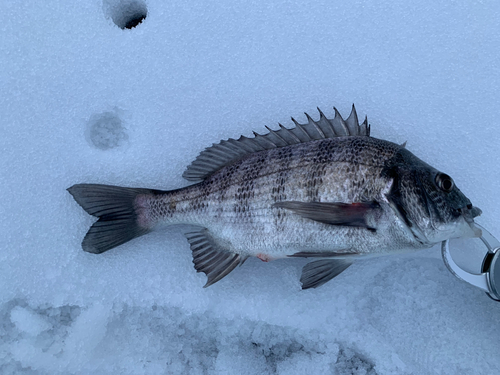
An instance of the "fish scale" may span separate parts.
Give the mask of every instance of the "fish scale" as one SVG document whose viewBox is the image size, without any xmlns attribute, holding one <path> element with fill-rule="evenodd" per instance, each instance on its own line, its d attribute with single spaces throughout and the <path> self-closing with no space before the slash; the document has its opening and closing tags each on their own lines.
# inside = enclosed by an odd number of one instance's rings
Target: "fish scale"
<svg viewBox="0 0 500 375">
<path fill-rule="evenodd" d="M 89 213 L 99 218 L 90 229 L 82 243 L 83 250 L 93 253 L 101 253 L 165 225 L 183 224 L 188 228 L 185 234 L 192 250 L 195 269 L 208 275 L 207 287 L 220 280 L 252 255 L 265 261 L 287 257 L 321 258 L 304 266 L 301 281 L 304 289 L 321 285 L 345 270 L 357 258 L 426 248 L 449 238 L 479 235 L 473 224 L 473 218 L 480 213 L 455 185 L 449 176 L 436 170 L 415 156 L 402 145 L 371 137 L 367 119 L 360 125 L 354 106 L 351 114 L 345 121 L 335 109 L 335 117 L 329 120 L 320 110 L 320 119 L 316 122 L 307 114 L 307 124 L 301 124 L 294 120 L 295 128 L 288 129 L 283 126 L 266 134 L 223 141 L 204 150 L 188 168 L 183 176 L 195 184 L 184 188 L 169 191 L 90 184 L 77 184 L 68 189 L 78 203 Z"/>
</svg>

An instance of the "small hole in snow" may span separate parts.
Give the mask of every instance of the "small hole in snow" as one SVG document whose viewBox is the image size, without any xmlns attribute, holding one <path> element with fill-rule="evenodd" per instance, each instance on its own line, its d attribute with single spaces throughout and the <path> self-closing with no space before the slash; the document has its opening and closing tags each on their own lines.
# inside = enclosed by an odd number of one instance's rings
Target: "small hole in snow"
<svg viewBox="0 0 500 375">
<path fill-rule="evenodd" d="M 128 135 L 119 116 L 115 113 L 111 112 L 105 112 L 103 113 L 93 115 L 90 119 L 87 126 L 87 138 L 90 144 L 101 150 L 107 150 L 121 146 L 126 143 L 128 139 Z"/>
<path fill-rule="evenodd" d="M 139 25 L 147 16 L 147 8 L 146 3 L 142 0 L 103 0 L 103 6 L 106 16 L 111 18 L 116 25 L 122 29 L 132 29 Z"/>
</svg>

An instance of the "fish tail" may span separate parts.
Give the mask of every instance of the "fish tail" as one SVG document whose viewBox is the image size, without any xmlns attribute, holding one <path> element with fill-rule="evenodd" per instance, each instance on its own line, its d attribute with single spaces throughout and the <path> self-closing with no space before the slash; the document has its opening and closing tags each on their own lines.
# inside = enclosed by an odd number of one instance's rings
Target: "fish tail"
<svg viewBox="0 0 500 375">
<path fill-rule="evenodd" d="M 145 219 L 146 211 L 141 198 L 145 196 L 159 193 L 161 191 L 141 188 L 130 188 L 97 184 L 77 184 L 67 189 L 79 205 L 88 213 L 99 218 L 90 228 L 82 242 L 82 247 L 84 251 L 97 254 L 102 253 L 142 235 L 149 233 L 151 228 Z"/>
</svg>

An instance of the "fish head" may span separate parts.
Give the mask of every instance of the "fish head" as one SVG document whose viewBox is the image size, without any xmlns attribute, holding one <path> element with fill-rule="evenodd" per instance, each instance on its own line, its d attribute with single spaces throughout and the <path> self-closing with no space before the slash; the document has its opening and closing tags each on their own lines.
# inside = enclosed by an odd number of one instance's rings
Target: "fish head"
<svg viewBox="0 0 500 375">
<path fill-rule="evenodd" d="M 471 202 L 460 190 L 456 185 L 453 179 L 448 175 L 432 168 L 426 168 L 418 171 L 416 181 L 422 183 L 422 202 L 426 204 L 426 208 L 428 217 L 419 224 L 429 242 L 434 243 L 440 242 L 447 239 L 465 237 L 481 237 L 481 230 L 474 225 L 474 218 L 481 214 L 481 210 L 473 206 Z"/>
<path fill-rule="evenodd" d="M 418 241 L 428 245 L 432 245 L 451 238 L 472 237 L 480 237 L 482 233 L 474 224 L 474 218 L 480 215 L 482 211 L 473 205 L 469 199 L 462 193 L 450 176 L 435 169 L 415 156 L 405 149 L 402 149 L 396 163 L 392 167 L 393 186 L 387 197 L 391 204 L 410 229 Z"/>
</svg>

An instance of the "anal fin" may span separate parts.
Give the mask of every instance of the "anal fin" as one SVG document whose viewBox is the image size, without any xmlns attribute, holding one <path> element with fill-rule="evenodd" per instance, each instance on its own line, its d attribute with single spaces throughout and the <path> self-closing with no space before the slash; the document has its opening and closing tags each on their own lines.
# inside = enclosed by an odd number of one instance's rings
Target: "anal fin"
<svg viewBox="0 0 500 375">
<path fill-rule="evenodd" d="M 201 228 L 192 232 L 184 233 L 190 245 L 192 251 L 194 267 L 199 272 L 204 272 L 208 278 L 207 282 L 204 287 L 210 286 L 223 278 L 227 275 L 237 266 L 243 263 L 247 257 L 231 252 L 220 247 L 210 234 L 206 228 Z"/>
<path fill-rule="evenodd" d="M 324 259 L 311 262 L 307 264 L 303 267 L 302 274 L 300 280 L 302 284 L 302 289 L 316 288 L 316 287 L 320 286 L 329 281 L 341 273 L 353 263 L 353 260 L 347 259 Z"/>
</svg>

